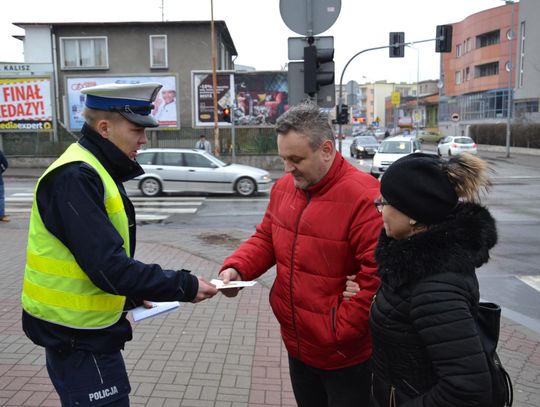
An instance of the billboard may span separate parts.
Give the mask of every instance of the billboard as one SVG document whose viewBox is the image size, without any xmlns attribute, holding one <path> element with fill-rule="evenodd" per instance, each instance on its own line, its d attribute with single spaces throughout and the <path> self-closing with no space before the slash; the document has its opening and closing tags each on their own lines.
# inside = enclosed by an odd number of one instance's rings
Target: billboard
<svg viewBox="0 0 540 407">
<path fill-rule="evenodd" d="M 51 97 L 51 83 L 50 78 L 31 77 L 31 78 L 19 77 L 21 78 L 0 78 L 0 131 L 53 131 Z"/>
<path fill-rule="evenodd" d="M 212 72 L 204 72 L 192 72 L 193 99 L 194 103 L 194 119 L 193 121 L 194 127 L 212 127 L 214 122 L 213 91 L 213 87 Z M 217 84 L 217 96 L 218 120 L 221 125 L 230 126 L 230 123 L 222 121 L 223 111 L 224 107 L 228 106 L 232 106 L 233 96 L 230 89 L 234 89 L 234 79 L 232 73 L 220 72 L 216 74 Z"/>
<path fill-rule="evenodd" d="M 238 126 L 253 127 L 265 127 L 274 126 L 278 117 L 288 109 L 288 89 L 287 72 L 277 71 L 258 72 L 237 73 L 235 75 L 235 90 L 236 108 L 234 113 L 235 123 Z"/>
<path fill-rule="evenodd" d="M 217 72 L 218 120 L 221 126 L 230 126 L 230 124 L 222 121 L 223 107 L 231 106 L 235 127 L 271 127 L 275 125 L 277 117 L 288 109 L 288 92 L 287 73 L 282 71 L 269 71 L 238 73 L 222 72 Z M 194 106 L 193 110 L 194 118 L 193 123 L 195 127 L 208 127 L 213 126 L 213 89 L 211 72 L 192 72 L 192 82 Z M 230 90 L 234 88 L 234 95 Z"/>
<path fill-rule="evenodd" d="M 155 106 L 151 113 L 158 122 L 160 128 L 176 128 L 180 127 L 179 114 L 179 100 L 177 100 L 177 80 L 175 76 L 125 76 L 119 77 L 102 76 L 98 77 L 67 77 L 66 84 L 67 114 L 69 118 L 69 127 L 72 131 L 81 129 L 84 122 L 83 113 L 86 96 L 80 92 L 83 88 L 105 84 L 117 83 L 118 84 L 131 84 L 149 82 L 156 82 L 162 84 L 163 86 L 154 103 Z"/>
</svg>

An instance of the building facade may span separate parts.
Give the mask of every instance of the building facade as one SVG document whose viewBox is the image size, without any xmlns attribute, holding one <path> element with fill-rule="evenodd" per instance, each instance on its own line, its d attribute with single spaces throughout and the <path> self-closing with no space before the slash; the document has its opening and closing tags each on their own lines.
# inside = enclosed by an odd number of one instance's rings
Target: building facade
<svg viewBox="0 0 540 407">
<path fill-rule="evenodd" d="M 518 2 L 509 1 L 504 5 L 476 13 L 453 25 L 453 49 L 451 53 L 441 55 L 441 79 L 443 86 L 440 93 L 439 112 L 439 126 L 441 133 L 447 135 L 468 134 L 469 125 L 506 123 L 510 119 L 514 121 L 519 117 L 525 117 L 529 120 L 538 121 L 538 102 L 540 97 L 539 44 L 536 40 L 540 34 L 536 16 L 540 15 L 540 2 L 533 0 L 522 0 Z"/>
<path fill-rule="evenodd" d="M 53 90 L 56 115 L 61 126 L 72 131 L 80 127 L 80 111 L 83 106 L 79 106 L 78 100 L 73 100 L 73 95 L 79 88 L 108 82 L 125 83 L 147 80 L 163 83 L 169 94 L 175 96 L 168 118 L 164 119 L 165 127 L 185 129 L 192 127 L 193 120 L 192 87 L 192 71 L 212 71 L 211 24 L 208 20 L 183 22 L 118 22 L 96 23 L 13 23 L 25 30 L 25 36 L 19 37 L 24 43 L 24 58 L 27 63 L 50 63 L 54 66 Z M 224 21 L 216 21 L 216 70 L 234 70 L 232 57 L 238 54 Z"/>
</svg>

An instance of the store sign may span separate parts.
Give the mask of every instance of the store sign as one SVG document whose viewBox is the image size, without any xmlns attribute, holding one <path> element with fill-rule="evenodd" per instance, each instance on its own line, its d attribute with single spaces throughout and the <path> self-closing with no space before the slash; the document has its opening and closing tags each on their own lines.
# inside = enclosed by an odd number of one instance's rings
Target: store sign
<svg viewBox="0 0 540 407">
<path fill-rule="evenodd" d="M 0 76 L 21 76 L 38 75 L 42 75 L 53 72 L 53 65 L 46 63 L 30 63 L 8 62 L 2 62 L 0 65 Z"/>
<path fill-rule="evenodd" d="M 50 78 L 20 78 L 0 78 L 0 131 L 52 131 L 52 126 L 51 91 Z"/>
</svg>

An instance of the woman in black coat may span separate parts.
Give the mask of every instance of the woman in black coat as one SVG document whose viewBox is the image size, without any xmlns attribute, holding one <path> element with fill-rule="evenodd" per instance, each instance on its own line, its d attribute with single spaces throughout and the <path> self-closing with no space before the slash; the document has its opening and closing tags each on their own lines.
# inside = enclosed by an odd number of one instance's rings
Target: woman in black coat
<svg viewBox="0 0 540 407">
<path fill-rule="evenodd" d="M 478 203 L 481 190 L 489 185 L 486 162 L 474 156 L 463 154 L 445 161 L 434 156 L 417 153 L 398 160 L 387 171 L 381 179 L 381 198 L 374 203 L 382 214 L 384 223 L 376 253 L 376 258 L 382 282 L 372 306 L 370 320 L 373 342 L 372 366 L 373 370 L 373 401 L 375 406 L 388 407 L 458 407 L 491 405 L 491 378 L 475 321 L 479 300 L 479 289 L 475 269 L 488 261 L 489 251 L 497 241 L 495 221 L 487 209 Z M 356 290 L 355 282 L 349 282 L 344 297 L 352 295 Z"/>
</svg>

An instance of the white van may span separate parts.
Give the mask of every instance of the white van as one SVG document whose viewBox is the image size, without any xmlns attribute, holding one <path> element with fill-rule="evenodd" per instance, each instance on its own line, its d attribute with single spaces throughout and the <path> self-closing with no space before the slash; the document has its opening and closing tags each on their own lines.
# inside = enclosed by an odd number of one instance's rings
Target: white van
<svg viewBox="0 0 540 407">
<path fill-rule="evenodd" d="M 392 163 L 402 157 L 415 152 L 421 152 L 421 143 L 418 139 L 408 136 L 397 136 L 395 137 L 391 137 L 386 139 L 381 142 L 377 151 L 373 158 L 372 164 L 370 172 L 375 178 L 379 178 Z"/>
</svg>

